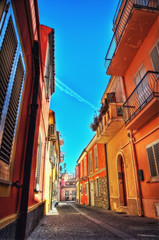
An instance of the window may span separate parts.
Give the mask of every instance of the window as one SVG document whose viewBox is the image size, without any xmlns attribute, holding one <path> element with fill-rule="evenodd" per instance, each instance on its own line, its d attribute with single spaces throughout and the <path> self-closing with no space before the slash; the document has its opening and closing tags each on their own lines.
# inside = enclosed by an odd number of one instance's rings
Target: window
<svg viewBox="0 0 159 240">
<path fill-rule="evenodd" d="M 80 191 L 82 195 L 83 193 L 83 186 L 81 184 Z"/>
<path fill-rule="evenodd" d="M 93 168 L 92 157 L 92 150 L 89 154 L 90 166 L 90 173 L 93 172 Z"/>
<path fill-rule="evenodd" d="M 147 154 L 149 165 L 150 172 L 151 176 L 151 180 L 154 181 L 159 180 L 159 140 L 156 141 L 151 144 L 147 146 L 146 147 Z"/>
<path fill-rule="evenodd" d="M 85 193 L 87 196 L 87 183 L 85 183 Z"/>
<path fill-rule="evenodd" d="M 99 180 L 100 179 L 96 178 L 95 183 L 95 193 L 96 197 L 99 197 L 100 193 L 99 192 Z"/>
<path fill-rule="evenodd" d="M 94 157 L 95 165 L 95 169 L 98 169 L 98 158 L 97 145 L 95 145 L 94 150 Z"/>
<path fill-rule="evenodd" d="M 83 175 L 82 172 L 82 161 L 80 165 L 81 169 L 81 179 Z"/>
<path fill-rule="evenodd" d="M 86 173 L 86 156 L 84 159 L 84 176 L 88 175 Z"/>
<path fill-rule="evenodd" d="M 10 1 L 7 1 L 0 22 L 0 84 L 1 88 L 0 99 L 0 133 L 1 131 L 0 140 L 0 160 L 7 164 L 9 166 L 11 161 L 11 157 L 14 141 L 20 106 L 24 82 L 26 71 L 20 40 L 18 33 L 13 11 L 12 6 Z M 3 177 L 6 181 L 9 178 L 3 174 Z M 9 167 L 5 167 L 5 173 L 7 168 L 9 169 Z"/>
<path fill-rule="evenodd" d="M 46 94 L 46 98 L 50 98 L 51 95 L 54 91 L 54 31 L 52 30 L 49 34 L 47 50 L 47 55 L 46 62 L 45 66 L 46 64 L 45 72 L 44 76 L 45 80 Z"/>
<path fill-rule="evenodd" d="M 40 183 L 40 172 L 41 162 L 41 158 L 42 144 L 42 140 L 41 135 L 39 132 L 38 147 L 37 156 L 37 160 L 36 175 L 36 186 L 35 187 L 36 191 L 37 191 L 41 190 L 39 189 Z"/>
<path fill-rule="evenodd" d="M 154 71 L 159 72 L 159 40 L 157 43 L 153 48 L 150 54 L 151 59 L 154 69 Z"/>
</svg>

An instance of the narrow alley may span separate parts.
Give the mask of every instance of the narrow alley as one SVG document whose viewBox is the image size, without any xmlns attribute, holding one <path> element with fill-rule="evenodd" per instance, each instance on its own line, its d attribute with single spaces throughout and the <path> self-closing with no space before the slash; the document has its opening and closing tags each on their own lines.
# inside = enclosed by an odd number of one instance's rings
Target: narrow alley
<svg viewBox="0 0 159 240">
<path fill-rule="evenodd" d="M 38 226 L 37 226 L 28 239 L 28 240 L 45 239 L 53 239 L 57 240 L 64 239 L 100 239 L 142 239 L 146 240 L 151 239 L 159 239 L 159 235 L 158 220 L 143 217 L 143 218 L 136 216 L 105 210 L 101 208 L 91 207 L 79 205 L 75 203 L 71 202 L 61 202 L 58 206 L 48 213 L 48 215 L 44 217 Z"/>
</svg>

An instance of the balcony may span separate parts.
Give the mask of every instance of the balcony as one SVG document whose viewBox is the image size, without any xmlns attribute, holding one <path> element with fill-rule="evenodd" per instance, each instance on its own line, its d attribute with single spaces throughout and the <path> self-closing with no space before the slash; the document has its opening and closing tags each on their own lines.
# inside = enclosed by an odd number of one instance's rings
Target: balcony
<svg viewBox="0 0 159 240">
<path fill-rule="evenodd" d="M 139 49 L 159 14 L 159 0 L 126 0 L 124 5 L 120 3 L 115 15 L 114 22 L 114 31 L 115 31 L 113 36 L 105 58 L 105 66 L 107 74 L 110 75 L 123 76 Z M 116 21 L 118 23 L 115 25 Z"/>
<path fill-rule="evenodd" d="M 56 141 L 57 137 L 55 124 L 50 124 L 48 130 L 48 137 L 49 141 Z"/>
<path fill-rule="evenodd" d="M 115 103 L 111 102 L 110 104 L 109 102 L 109 107 L 105 114 L 103 114 L 102 119 L 99 124 L 97 128 L 97 142 L 100 143 L 105 143 L 109 142 L 112 138 L 121 128 L 124 124 L 123 117 L 123 107 L 122 109 L 123 103 Z"/>
<path fill-rule="evenodd" d="M 148 71 L 136 87 L 127 100 L 123 105 L 123 118 L 125 122 L 126 125 L 126 129 L 131 130 L 136 130 L 143 126 L 143 125 L 151 119 L 157 114 L 159 113 L 159 72 L 156 72 Z"/>
</svg>

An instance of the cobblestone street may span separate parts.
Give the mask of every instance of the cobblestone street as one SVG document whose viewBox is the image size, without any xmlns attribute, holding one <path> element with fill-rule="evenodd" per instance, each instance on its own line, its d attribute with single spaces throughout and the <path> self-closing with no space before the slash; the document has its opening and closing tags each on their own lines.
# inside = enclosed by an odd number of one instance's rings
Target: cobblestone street
<svg viewBox="0 0 159 240">
<path fill-rule="evenodd" d="M 116 213 L 112 211 L 107 211 L 103 209 L 99 208 L 83 206 L 70 202 L 65 202 L 63 203 L 59 203 L 58 207 L 54 209 L 46 216 L 42 220 L 35 230 L 33 231 L 28 240 L 39 239 L 53 239 L 57 240 L 64 239 L 68 240 L 73 239 L 131 239 L 143 239 L 147 240 L 152 239 L 159 239 L 159 220 L 151 219 L 143 217 L 133 216 L 122 213 Z"/>
</svg>

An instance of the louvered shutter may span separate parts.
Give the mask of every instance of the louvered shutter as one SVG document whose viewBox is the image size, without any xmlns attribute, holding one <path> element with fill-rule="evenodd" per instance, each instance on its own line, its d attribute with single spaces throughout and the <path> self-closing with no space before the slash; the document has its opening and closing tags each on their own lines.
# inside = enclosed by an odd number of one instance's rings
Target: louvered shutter
<svg viewBox="0 0 159 240">
<path fill-rule="evenodd" d="M 0 21 L 0 28 L 1 26 L 0 33 L 0 84 L 1 88 L 0 97 L 0 133 L 1 131 L 0 138 L 0 160 L 1 160 L 8 164 L 10 163 L 11 154 L 13 146 L 15 131 L 16 133 L 16 128 L 18 117 L 23 87 L 26 69 L 25 70 L 25 65 L 22 50 L 18 33 L 15 20 L 13 11 L 12 6 L 9 0 L 8 0 L 5 9 L 4 7 L 3 17 Z"/>
<path fill-rule="evenodd" d="M 0 108 L 0 118 L 1 120 L 2 111 L 4 108 L 4 103 L 6 96 L 6 94 L 10 77 L 11 72 L 14 58 L 16 49 L 17 47 L 17 42 L 16 35 L 14 30 L 13 23 L 11 17 L 10 17 L 6 32 L 2 45 L 0 49 L 0 83 L 1 89 Z"/>
<path fill-rule="evenodd" d="M 159 176 L 159 142 L 155 144 L 154 145 L 154 152 L 156 160 L 156 165 L 158 174 Z"/>
<path fill-rule="evenodd" d="M 150 147 L 148 147 L 147 150 L 147 154 L 149 162 L 150 169 L 151 175 L 152 177 L 157 176 L 156 165 L 155 164 L 155 160 L 153 152 L 153 150 L 152 146 Z"/>
<path fill-rule="evenodd" d="M 37 157 L 37 161 L 36 176 L 36 190 L 39 191 L 40 181 L 40 175 L 41 161 L 41 157 L 42 147 L 42 143 L 41 134 L 39 134 L 38 147 Z"/>
<path fill-rule="evenodd" d="M 19 100 L 22 86 L 22 82 L 24 73 L 24 71 L 22 63 L 21 58 L 19 58 L 16 74 L 14 81 L 11 95 L 9 105 L 4 128 L 2 140 L 0 154 L 0 159 L 8 163 L 9 163 L 12 146 L 15 128 L 16 124 L 18 108 L 19 104 Z"/>
<path fill-rule="evenodd" d="M 97 144 L 94 148 L 94 155 L 95 165 L 95 169 L 99 168 L 98 167 L 98 159 L 97 148 Z"/>
<path fill-rule="evenodd" d="M 151 52 L 150 55 L 154 68 L 155 71 L 159 72 L 159 53 L 157 49 L 157 46 L 155 46 Z"/>
</svg>

